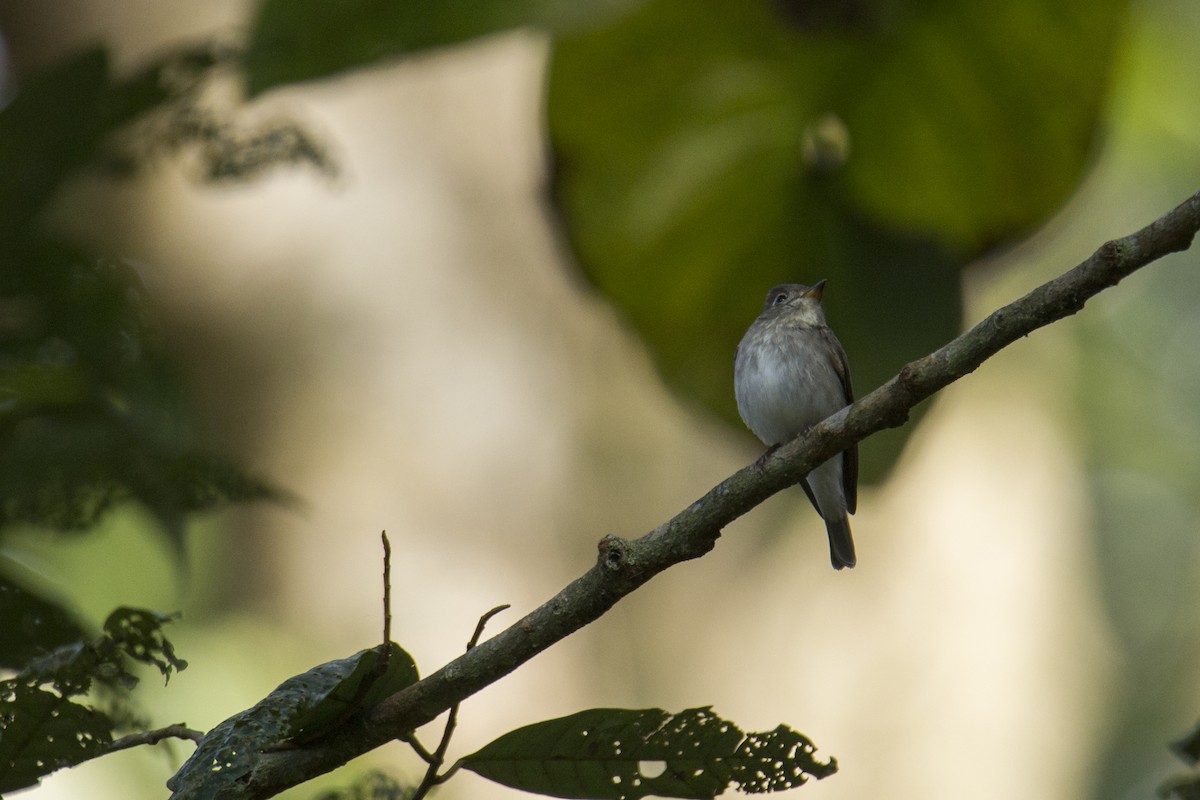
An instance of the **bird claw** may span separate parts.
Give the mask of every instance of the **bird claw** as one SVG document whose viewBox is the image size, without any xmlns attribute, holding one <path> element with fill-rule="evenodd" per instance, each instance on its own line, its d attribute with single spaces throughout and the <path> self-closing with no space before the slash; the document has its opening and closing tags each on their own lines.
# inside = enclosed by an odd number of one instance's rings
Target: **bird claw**
<svg viewBox="0 0 1200 800">
<path fill-rule="evenodd" d="M 755 467 L 761 469 L 764 465 L 767 459 L 773 455 L 782 445 L 782 443 L 770 445 L 765 452 L 761 454 L 759 458 L 755 462 Z"/>
</svg>

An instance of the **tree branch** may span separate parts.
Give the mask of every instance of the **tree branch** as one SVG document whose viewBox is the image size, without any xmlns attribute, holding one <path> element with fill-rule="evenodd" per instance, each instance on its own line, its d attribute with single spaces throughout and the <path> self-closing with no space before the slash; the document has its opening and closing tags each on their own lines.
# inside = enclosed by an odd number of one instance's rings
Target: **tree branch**
<svg viewBox="0 0 1200 800">
<path fill-rule="evenodd" d="M 552 645 L 601 616 L 618 601 L 667 568 L 711 551 L 725 526 L 776 493 L 795 484 L 804 475 L 839 451 L 881 429 L 902 425 L 915 405 L 976 368 L 998 351 L 1035 330 L 1081 310 L 1088 299 L 1162 256 L 1187 249 L 1200 227 L 1200 191 L 1165 216 L 1132 235 L 1106 243 L 1083 263 L 994 313 L 934 353 L 908 364 L 890 381 L 755 464 L 741 469 L 667 522 L 634 541 L 607 536 L 600 541 L 597 564 L 519 622 L 379 705 L 362 719 L 348 724 L 338 735 L 298 750 L 266 753 L 243 785 L 239 798 L 265 798 L 328 771 L 357 756 L 422 726 L 474 693 L 495 682 Z"/>
<path fill-rule="evenodd" d="M 171 738 L 187 739 L 197 743 L 202 740 L 204 733 L 187 727 L 186 723 L 178 723 L 159 729 L 130 734 L 115 740 L 106 747 L 102 754 L 105 755 L 122 750 L 144 745 L 154 745 L 166 739 Z"/>
</svg>

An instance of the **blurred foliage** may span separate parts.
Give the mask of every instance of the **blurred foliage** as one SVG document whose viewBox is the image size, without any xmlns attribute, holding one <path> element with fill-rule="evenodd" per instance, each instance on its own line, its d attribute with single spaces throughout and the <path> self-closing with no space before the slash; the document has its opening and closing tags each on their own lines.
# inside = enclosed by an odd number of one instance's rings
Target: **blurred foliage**
<svg viewBox="0 0 1200 800">
<path fill-rule="evenodd" d="M 1159 788 L 1158 795 L 1168 800 L 1200 800 L 1200 778 L 1182 777 L 1165 784 Z"/>
<path fill-rule="evenodd" d="M 86 530 L 117 502 L 137 501 L 149 509 L 178 548 L 185 514 L 233 502 L 282 496 L 218 456 L 197 450 L 191 442 L 186 392 L 172 357 L 152 321 L 137 275 L 128 265 L 61 242 L 40 226 L 40 215 L 62 186 L 87 166 L 133 163 L 204 139 L 211 149 L 209 174 L 254 174 L 253 158 L 217 157 L 238 142 L 250 145 L 253 157 L 264 157 L 261 137 L 238 138 L 196 108 L 206 78 L 230 59 L 220 48 L 204 47 L 175 52 L 127 78 L 112 77 L 105 52 L 96 48 L 20 81 L 18 94 L 0 115 L 0 286 L 0 485 L 0 535 L 17 523 L 73 531 Z M 301 138 L 280 136 L 308 152 L 315 149 Z M 282 151 L 268 150 L 265 157 L 283 158 Z"/>
<path fill-rule="evenodd" d="M 0 536 L 14 524 L 27 524 L 74 532 L 88 529 L 117 502 L 137 501 L 150 510 L 178 548 L 185 514 L 232 502 L 281 496 L 271 487 L 238 471 L 228 460 L 194 449 L 189 430 L 187 397 L 176 366 L 148 316 L 136 276 L 126 265 L 39 238 L 6 250 L 12 260 L 0 280 L 0 460 L 6 466 L 0 474 Z"/>
<path fill-rule="evenodd" d="M 413 796 L 415 787 L 405 786 L 384 773 L 377 771 L 370 771 L 361 776 L 352 784 L 344 788 L 327 791 L 315 796 L 314 800 L 407 800 Z"/>
<path fill-rule="evenodd" d="M 1200 293 L 1200 253 L 1187 253 L 1188 270 L 1159 269 L 1147 271 L 1102 313 L 1081 315 L 1074 327 L 1079 341 L 1078 380 L 1074 397 L 1092 517 L 1092 562 L 1109 639 L 1120 657 L 1122 690 L 1113 696 L 1105 736 L 1107 748 L 1095 775 L 1098 798 L 1121 798 L 1139 784 L 1147 765 L 1161 760 L 1165 726 L 1178 724 L 1178 714 L 1196 695 L 1196 658 L 1200 656 L 1200 637 L 1195 612 L 1200 597 L 1196 568 L 1200 561 L 1200 465 L 1195 457 L 1200 443 L 1200 406 L 1196 401 L 1200 377 L 1200 329 L 1193 310 Z"/>
<path fill-rule="evenodd" d="M 133 719 L 128 693 L 139 681 L 130 671 L 130 660 L 154 664 L 167 679 L 172 672 L 186 667 L 160 629 L 175 617 L 141 609 L 119 608 L 106 619 L 102 636 L 69 642 L 29 660 L 15 676 L 0 682 L 0 792 L 26 788 L 57 769 L 78 764 L 103 753 L 111 742 L 114 728 Z M 91 693 L 94 687 L 100 689 L 100 703 L 82 704 L 70 699 Z"/>
<path fill-rule="evenodd" d="M 1176 775 L 1158 788 L 1158 795 L 1169 800 L 1200 800 L 1200 775 L 1195 772 L 1200 759 L 1200 725 L 1197 725 L 1184 737 L 1171 746 L 1174 751 L 1193 771 L 1189 774 Z"/>
<path fill-rule="evenodd" d="M 7 579 L 0 577 L 0 669 L 18 670 L 37 655 L 82 638 L 84 634 L 82 626 L 56 602 L 43 597 Z"/>
<path fill-rule="evenodd" d="M 105 153 L 103 166 L 118 175 L 134 174 L 147 164 L 184 155 L 193 155 L 198 179 L 209 183 L 247 181 L 279 166 L 306 165 L 329 177 L 336 173 L 336 167 L 323 144 L 292 119 L 249 121 L 242 118 L 236 92 L 221 91 L 239 81 L 242 52 L 234 46 L 214 42 L 206 47 L 169 56 L 157 71 L 170 90 L 168 100 L 161 107 L 121 132 Z"/>
<path fill-rule="evenodd" d="M 722 794 L 731 784 L 750 794 L 788 790 L 804 784 L 809 777 L 824 778 L 837 772 L 836 760 L 821 762 L 815 758 L 815 747 L 807 738 L 782 725 L 770 732 L 747 734 L 706 707 L 671 714 L 660 709 L 592 709 L 516 729 L 462 759 L 463 767 L 498 783 L 530 792 L 564 798 L 607 798 L 629 800 L 651 796 L 685 798 L 710 798 Z"/>
<path fill-rule="evenodd" d="M 21 78 L 17 94 L 0 114 L 0 244 L 6 275 L 21 264 L 25 248 L 17 247 L 34 237 L 33 222 L 70 176 L 95 161 L 105 141 L 116 129 L 163 103 L 169 97 L 155 67 L 119 82 L 111 78 L 108 57 L 102 49 L 90 49 L 48 69 Z"/>
<path fill-rule="evenodd" d="M 324 78 L 358 67 L 370 66 L 382 60 L 426 49 L 456 44 L 470 39 L 519 27 L 533 26 L 559 32 L 584 28 L 603 22 L 640 0 L 593 0 L 584 4 L 574 0 L 442 0 L 436 3 L 395 2 L 391 0 L 348 0 L 334 5 L 318 0 L 267 0 L 259 7 L 250 38 L 245 65 L 247 92 L 253 96 L 281 84 Z"/>
<path fill-rule="evenodd" d="M 557 165 L 554 187 L 566 230 L 589 280 L 619 307 L 646 341 L 664 376 L 679 392 L 736 423 L 731 387 L 732 351 L 773 284 L 829 278 L 826 300 L 831 323 L 846 347 L 859 395 L 878 386 L 908 361 L 940 346 L 960 330 L 959 269 L 987 248 L 1033 229 L 1061 205 L 1077 185 L 1092 153 L 1125 2 L 1019 0 L 999 6 L 952 0 L 934 3 L 858 2 L 837 12 L 817 10 L 813 4 L 717 0 L 699 7 L 684 0 L 652 0 L 617 23 L 556 41 L 549 73 L 548 122 Z M 913 426 L 870 439 L 863 448 L 863 479 L 879 480 Z"/>
<path fill-rule="evenodd" d="M 127 264 L 66 242 L 44 227 L 43 215 L 65 184 L 88 168 L 127 172 L 158 158 L 198 146 L 203 178 L 250 177 L 269 163 L 305 161 L 321 164 L 319 150 L 294 128 L 275 124 L 247 132 L 203 105 L 204 86 L 230 58 L 218 48 L 206 46 L 173 52 L 128 77 L 115 77 L 103 49 L 90 49 L 42 71 L 18 78 L 16 95 L 0 112 L 0 540 L 17 527 L 77 533 L 88 531 L 117 504 L 134 503 L 145 507 L 180 553 L 185 516 L 233 502 L 284 498 L 280 492 L 192 442 L 188 396 L 177 366 L 157 328 L 137 275 Z M 39 595 L 9 579 L 9 562 L 0 562 L 0 666 L 17 674 L 1 684 L 0 790 L 27 786 L 49 771 L 93 757 L 110 741 L 113 727 L 134 722 L 126 696 L 136 680 L 125 666 L 130 659 L 154 665 L 166 676 L 184 667 L 160 629 L 169 617 L 123 608 L 108 618 L 101 638 L 86 639 L 83 628 L 57 600 Z M 96 686 L 108 705 L 101 710 L 71 700 Z"/>
<path fill-rule="evenodd" d="M 1200 724 L 1196 724 L 1191 731 L 1172 745 L 1172 749 L 1190 766 L 1195 766 L 1200 765 Z"/>
<path fill-rule="evenodd" d="M 231 717 L 209 731 L 190 758 L 167 783 L 173 798 L 218 797 L 225 787 L 237 787 L 257 763 L 263 749 L 284 742 L 303 729 L 313 730 L 311 739 L 330 730 L 329 724 L 346 722 L 343 710 L 357 713 L 370 707 L 365 701 L 376 702 L 385 695 L 368 691 L 360 698 L 357 687 L 365 685 L 370 691 L 416 680 L 416 667 L 403 649 L 391 642 L 391 654 L 383 681 L 362 681 L 367 674 L 360 668 L 367 663 L 369 673 L 377 662 L 378 648 L 368 649 L 348 658 L 328 662 L 288 679 L 253 707 Z"/>
</svg>

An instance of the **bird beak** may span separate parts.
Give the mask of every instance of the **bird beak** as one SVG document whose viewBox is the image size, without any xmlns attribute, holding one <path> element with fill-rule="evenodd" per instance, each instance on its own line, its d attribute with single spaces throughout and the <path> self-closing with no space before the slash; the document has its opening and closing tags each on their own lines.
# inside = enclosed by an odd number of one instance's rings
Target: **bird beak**
<svg viewBox="0 0 1200 800">
<path fill-rule="evenodd" d="M 823 295 L 823 291 L 826 283 L 826 279 L 822 279 L 805 292 L 803 296 L 813 298 L 821 302 Z"/>
</svg>

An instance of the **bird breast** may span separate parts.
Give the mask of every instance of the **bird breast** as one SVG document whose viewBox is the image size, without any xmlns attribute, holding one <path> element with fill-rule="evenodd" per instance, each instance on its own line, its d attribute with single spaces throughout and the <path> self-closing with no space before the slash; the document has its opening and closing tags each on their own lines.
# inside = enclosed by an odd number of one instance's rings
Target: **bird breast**
<svg viewBox="0 0 1200 800">
<path fill-rule="evenodd" d="M 790 328 L 783 330 L 750 331 L 739 347 L 735 369 L 735 393 L 740 414 L 750 429 L 766 444 L 773 445 L 790 440 L 845 405 L 842 384 L 818 330 L 813 328 Z"/>
</svg>

